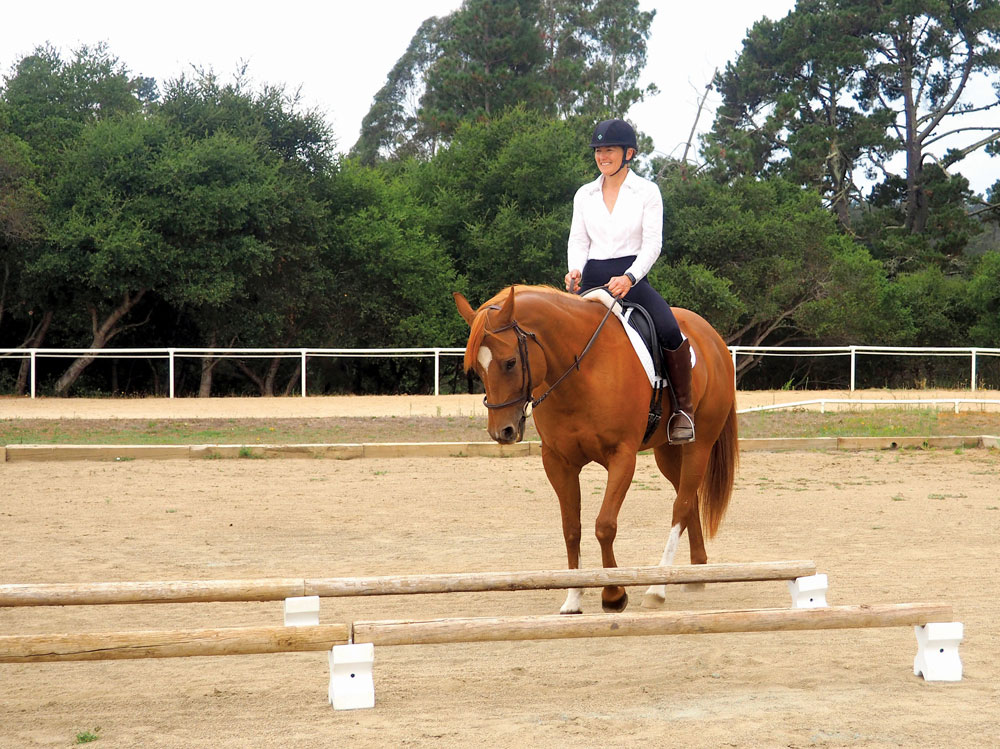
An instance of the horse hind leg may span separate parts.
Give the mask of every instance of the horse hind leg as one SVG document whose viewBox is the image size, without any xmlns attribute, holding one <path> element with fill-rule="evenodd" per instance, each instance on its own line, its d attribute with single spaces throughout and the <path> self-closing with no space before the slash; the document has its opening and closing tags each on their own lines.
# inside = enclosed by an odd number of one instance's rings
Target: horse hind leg
<svg viewBox="0 0 1000 749">
<path fill-rule="evenodd" d="M 707 465 L 708 455 L 701 447 L 701 443 L 692 443 L 686 446 L 661 446 L 654 451 L 658 467 L 674 486 L 677 492 L 672 511 L 671 529 L 659 565 L 668 566 L 673 565 L 682 532 L 688 530 L 692 564 L 707 562 L 699 514 L 699 499 L 698 492 Z M 666 600 L 666 584 L 649 586 L 644 596 L 642 606 L 646 608 L 661 608 Z"/>
<path fill-rule="evenodd" d="M 686 525 L 690 549 L 690 560 L 692 565 L 707 564 L 707 554 L 704 544 L 704 539 L 700 516 L 700 504 L 701 498 L 700 494 L 688 514 Z M 683 587 L 684 591 L 694 592 L 703 591 L 706 583 L 686 583 Z"/>
<path fill-rule="evenodd" d="M 681 522 L 672 526 L 659 566 L 668 566 L 672 565 L 679 541 L 680 536 L 684 529 Z M 641 604 L 643 608 L 661 608 L 666 602 L 666 584 L 651 585 L 645 593 Z"/>
</svg>

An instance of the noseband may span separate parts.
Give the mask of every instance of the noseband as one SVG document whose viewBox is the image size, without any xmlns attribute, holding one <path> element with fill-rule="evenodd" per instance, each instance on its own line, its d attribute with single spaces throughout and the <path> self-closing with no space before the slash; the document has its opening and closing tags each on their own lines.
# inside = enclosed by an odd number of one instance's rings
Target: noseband
<svg viewBox="0 0 1000 749">
<path fill-rule="evenodd" d="M 613 304 L 607 310 L 600 323 L 581 353 L 574 356 L 574 363 L 567 368 L 563 373 L 539 398 L 532 398 L 532 380 L 527 348 L 527 344 L 529 339 L 542 348 L 535 333 L 523 330 L 515 319 L 503 327 L 487 332 L 494 335 L 507 330 L 513 330 L 516 336 L 522 371 L 522 390 L 521 394 L 503 403 L 489 403 L 485 394 L 483 400 L 484 406 L 488 409 L 500 409 L 519 403 L 523 404 L 522 418 L 526 417 L 532 410 L 542 403 L 548 396 L 574 369 L 578 371 L 580 362 L 590 349 L 604 326 L 612 311 Z M 489 309 L 500 309 L 492 304 Z"/>
</svg>

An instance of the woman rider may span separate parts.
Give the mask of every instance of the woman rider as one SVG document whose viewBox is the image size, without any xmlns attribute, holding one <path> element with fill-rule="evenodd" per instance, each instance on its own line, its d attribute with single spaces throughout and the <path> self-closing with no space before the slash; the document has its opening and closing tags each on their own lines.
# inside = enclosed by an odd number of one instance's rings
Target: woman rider
<svg viewBox="0 0 1000 749">
<path fill-rule="evenodd" d="M 566 291 L 581 292 L 606 284 L 611 294 L 642 305 L 653 319 L 674 394 L 673 412 L 667 425 L 668 441 L 672 444 L 691 442 L 695 439 L 691 398 L 691 371 L 690 344 L 682 335 L 670 307 L 648 282 L 646 275 L 660 254 L 662 243 L 662 198 L 657 185 L 632 173 L 628 166 L 638 151 L 635 130 L 620 118 L 600 122 L 595 128 L 590 145 L 601 174 L 596 180 L 581 187 L 575 195 L 572 222 L 568 243 L 568 272 L 565 277 Z"/>
</svg>

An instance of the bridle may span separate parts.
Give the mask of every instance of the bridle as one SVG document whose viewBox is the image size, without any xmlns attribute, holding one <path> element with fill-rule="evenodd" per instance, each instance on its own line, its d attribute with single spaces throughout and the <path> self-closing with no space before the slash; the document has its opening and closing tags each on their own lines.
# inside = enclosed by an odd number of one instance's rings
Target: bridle
<svg viewBox="0 0 1000 749">
<path fill-rule="evenodd" d="M 523 402 L 522 419 L 526 418 L 530 412 L 544 401 L 551 393 L 574 369 L 578 371 L 580 362 L 590 349 L 610 316 L 613 306 L 611 304 L 589 341 L 580 354 L 574 356 L 574 361 L 539 398 L 532 398 L 533 386 L 530 365 L 528 358 L 528 339 L 545 351 L 534 332 L 526 331 L 514 320 L 502 327 L 485 332 L 494 335 L 512 329 L 516 337 L 522 372 L 522 390 L 519 395 L 503 403 L 489 403 L 484 394 L 483 405 L 488 409 L 499 409 Z M 501 309 L 494 304 L 487 309 Z"/>
</svg>

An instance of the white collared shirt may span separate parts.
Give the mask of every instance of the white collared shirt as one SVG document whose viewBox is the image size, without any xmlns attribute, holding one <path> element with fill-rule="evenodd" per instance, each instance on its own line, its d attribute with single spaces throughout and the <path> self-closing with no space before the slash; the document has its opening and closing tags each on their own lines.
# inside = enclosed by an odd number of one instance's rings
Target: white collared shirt
<svg viewBox="0 0 1000 749">
<path fill-rule="evenodd" d="M 604 175 L 582 186 L 575 195 L 572 223 L 568 243 L 568 269 L 582 271 L 588 259 L 607 259 L 635 255 L 636 259 L 628 269 L 638 281 L 647 274 L 660 253 L 662 245 L 662 224 L 663 218 L 662 197 L 657 184 L 638 176 L 629 170 L 619 192 L 613 211 L 609 213 L 603 199 L 602 190 Z"/>
</svg>

